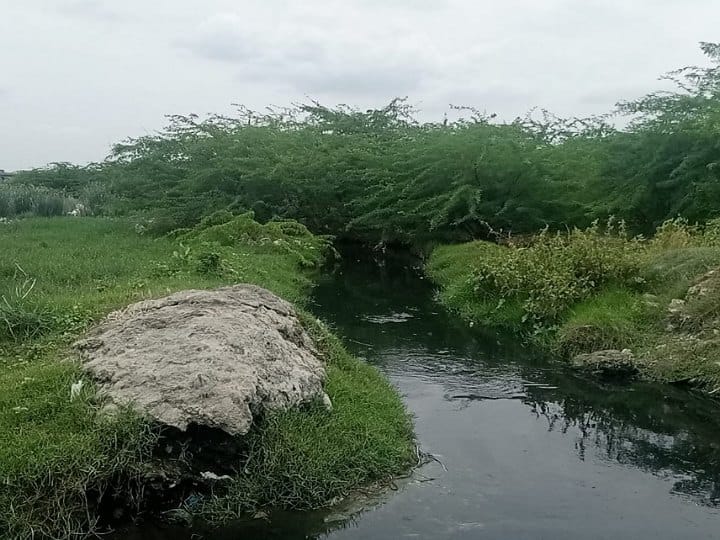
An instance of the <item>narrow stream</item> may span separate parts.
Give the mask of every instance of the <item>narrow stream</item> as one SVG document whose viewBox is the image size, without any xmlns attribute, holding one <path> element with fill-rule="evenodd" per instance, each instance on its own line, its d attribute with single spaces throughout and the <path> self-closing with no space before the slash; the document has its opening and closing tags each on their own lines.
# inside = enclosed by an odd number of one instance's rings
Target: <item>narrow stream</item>
<svg viewBox="0 0 720 540">
<path fill-rule="evenodd" d="M 382 369 L 399 389 L 414 417 L 420 446 L 438 459 L 418 470 L 411 481 L 370 509 L 347 520 L 333 514 L 272 515 L 269 523 L 265 520 L 204 534 L 207 539 L 263 538 L 292 539 L 316 538 L 340 539 L 550 539 L 720 539 L 720 407 L 711 401 L 672 387 L 643 384 L 605 386 L 577 377 L 558 364 L 539 359 L 511 341 L 480 333 L 447 314 L 432 299 L 432 287 L 408 265 L 387 263 L 384 267 L 350 259 L 335 273 L 326 277 L 315 291 L 313 309 L 317 315 L 330 323 L 354 353 Z M 192 537 L 190 531 L 144 529 L 121 538 L 128 539 L 181 540 Z"/>
</svg>

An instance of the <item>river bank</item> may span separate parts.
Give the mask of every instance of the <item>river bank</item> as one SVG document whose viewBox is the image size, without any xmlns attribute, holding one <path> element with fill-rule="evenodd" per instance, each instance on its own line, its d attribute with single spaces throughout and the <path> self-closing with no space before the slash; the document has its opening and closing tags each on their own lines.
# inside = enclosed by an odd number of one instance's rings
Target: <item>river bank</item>
<svg viewBox="0 0 720 540">
<path fill-rule="evenodd" d="M 122 220 L 86 218 L 27 219 L 0 225 L 2 296 L 0 319 L 0 536 L 13 538 L 70 537 L 101 530 L 107 523 L 100 518 L 117 517 L 128 519 L 158 502 L 143 500 L 143 478 L 150 467 L 160 432 L 145 420 L 129 412 L 110 420 L 99 414 L 94 387 L 70 356 L 68 345 L 105 313 L 133 302 L 191 288 L 210 288 L 241 281 L 263 286 L 302 307 L 307 305 L 308 295 L 329 247 L 327 240 L 311 235 L 305 228 L 291 223 L 256 224 L 249 216 L 212 216 L 194 231 L 181 232 L 176 239 L 147 237 L 142 226 Z M 291 411 L 265 418 L 248 436 L 247 445 L 255 450 L 229 488 L 182 506 L 186 515 L 197 514 L 210 521 L 222 522 L 263 507 L 317 508 L 357 488 L 404 472 L 416 459 L 410 420 L 396 391 L 376 370 L 354 359 L 324 325 L 306 313 L 302 317 L 327 365 L 326 390 L 333 402 L 333 412 Z M 70 389 L 81 381 L 81 391 L 74 396 Z"/>
<path fill-rule="evenodd" d="M 720 244 L 717 221 L 696 227 L 679 219 L 663 224 L 650 239 L 628 237 L 622 223 L 611 221 L 606 224 L 562 234 L 543 233 L 504 245 L 481 241 L 435 248 L 429 260 L 426 273 L 439 285 L 438 300 L 473 325 L 509 330 L 556 357 L 575 360 L 576 365 L 602 363 L 603 355 L 592 355 L 599 351 L 618 351 L 610 354 L 643 377 L 663 382 L 686 383 L 712 394 L 720 387 L 720 344 L 716 338 L 720 329 L 720 277 L 715 271 L 720 265 Z"/>
</svg>

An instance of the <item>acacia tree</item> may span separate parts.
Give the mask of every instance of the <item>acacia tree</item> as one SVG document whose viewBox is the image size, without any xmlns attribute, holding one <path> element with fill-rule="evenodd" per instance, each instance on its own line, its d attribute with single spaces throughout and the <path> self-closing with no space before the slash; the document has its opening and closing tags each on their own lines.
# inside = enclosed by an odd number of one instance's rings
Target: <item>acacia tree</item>
<svg viewBox="0 0 720 540">
<path fill-rule="evenodd" d="M 655 92 L 641 98 L 619 104 L 615 113 L 632 119 L 625 129 L 615 129 L 607 115 L 585 119 L 560 119 L 546 112 L 503 124 L 473 108 L 456 108 L 469 118 L 438 122 L 420 122 L 406 99 L 394 99 L 384 107 L 362 111 L 345 105 L 327 107 L 315 102 L 257 112 L 240 106 L 233 116 L 173 116 L 163 131 L 117 144 L 108 160 L 84 168 L 63 164 L 18 175 L 15 181 L 56 188 L 81 197 L 91 197 L 117 213 L 143 212 L 154 216 L 158 232 L 193 225 L 209 212 L 224 208 L 240 211 L 253 210 L 261 222 L 277 217 L 298 219 L 315 232 L 372 242 L 420 243 L 426 240 L 455 241 L 486 236 L 492 231 L 531 232 L 547 225 L 556 228 L 585 224 L 595 218 L 613 215 L 624 218 L 636 230 L 652 230 L 659 222 L 679 214 L 699 222 L 718 215 L 720 207 L 720 44 L 701 44 L 710 65 L 685 67 L 666 76 L 677 85 L 675 91 Z"/>
<path fill-rule="evenodd" d="M 636 100 L 623 102 L 618 105 L 618 113 L 630 116 L 633 120 L 628 131 L 617 138 L 600 175 L 612 186 L 615 208 L 618 213 L 651 227 L 666 219 L 680 214 L 692 220 L 704 220 L 720 214 L 720 103 L 720 44 L 702 43 L 701 47 L 709 62 L 709 66 L 690 66 L 672 72 L 663 77 L 676 85 L 676 90 L 654 92 Z"/>
</svg>

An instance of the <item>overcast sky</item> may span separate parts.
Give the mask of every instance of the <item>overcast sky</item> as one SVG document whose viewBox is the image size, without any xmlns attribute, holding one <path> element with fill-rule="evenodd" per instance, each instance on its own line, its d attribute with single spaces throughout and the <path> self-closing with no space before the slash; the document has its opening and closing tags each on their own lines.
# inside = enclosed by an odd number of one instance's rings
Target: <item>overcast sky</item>
<svg viewBox="0 0 720 540">
<path fill-rule="evenodd" d="M 15 170 L 57 161 L 86 162 L 104 159 L 112 143 L 161 129 L 166 114 L 228 112 L 232 102 L 259 108 L 269 104 L 285 105 L 312 97 L 326 104 L 345 103 L 361 107 L 380 106 L 396 96 L 408 96 L 426 118 L 440 118 L 449 104 L 472 105 L 509 121 L 533 107 L 547 108 L 561 115 L 587 115 L 609 110 L 618 99 L 636 97 L 658 87 L 657 77 L 672 68 L 704 62 L 697 42 L 720 41 L 720 0 L 157 0 L 0 0 L 0 169 Z"/>
</svg>

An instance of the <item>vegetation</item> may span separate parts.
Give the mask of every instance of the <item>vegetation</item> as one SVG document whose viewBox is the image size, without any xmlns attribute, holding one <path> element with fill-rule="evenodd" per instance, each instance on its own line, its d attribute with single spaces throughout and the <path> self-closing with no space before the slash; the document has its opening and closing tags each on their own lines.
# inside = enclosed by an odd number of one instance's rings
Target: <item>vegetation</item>
<svg viewBox="0 0 720 540">
<path fill-rule="evenodd" d="M 299 220 L 313 232 L 372 243 L 398 242 L 423 247 L 427 242 L 460 241 L 493 237 L 493 233 L 529 233 L 544 228 L 583 227 L 613 215 L 625 221 L 632 232 L 650 233 L 661 223 L 678 215 L 700 222 L 719 216 L 716 201 L 720 195 L 720 143 L 716 134 L 720 113 L 720 44 L 702 44 L 711 67 L 687 67 L 667 76 L 678 84 L 676 92 L 658 92 L 619 105 L 613 115 L 620 115 L 622 128 L 612 127 L 612 115 L 597 118 L 562 120 L 544 112 L 501 124 L 471 108 L 453 108 L 451 118 L 438 122 L 419 122 L 406 100 L 394 100 L 384 108 L 362 112 L 345 106 L 328 108 L 315 103 L 257 113 L 241 107 L 235 117 L 174 116 L 163 132 L 116 144 L 108 161 L 83 167 L 63 164 L 17 174 L 12 182 L 53 188 L 79 198 L 96 214 L 149 214 L 157 233 L 194 225 L 214 210 L 253 211 L 261 223 L 275 217 Z"/>
<path fill-rule="evenodd" d="M 428 273 L 441 287 L 439 300 L 475 324 L 513 329 L 532 341 L 564 355 L 608 349 L 632 348 L 648 360 L 644 366 L 649 374 L 664 380 L 692 379 L 699 384 L 708 370 L 715 371 L 717 354 L 701 354 L 690 349 L 686 340 L 674 358 L 667 354 L 668 342 L 682 341 L 677 335 L 667 338 L 668 317 L 673 315 L 671 301 L 682 306 L 681 328 L 688 331 L 693 324 L 711 334 L 717 326 L 719 289 L 703 285 L 704 295 L 687 298 L 689 288 L 709 271 L 720 266 L 720 222 L 716 219 L 699 228 L 679 219 L 663 223 L 651 240 L 628 236 L 622 223 L 610 219 L 603 228 L 596 224 L 584 230 L 574 229 L 567 233 L 550 233 L 546 230 L 520 244 L 500 245 L 481 241 L 437 248 L 431 255 L 427 268 Z M 649 361 L 658 356 L 658 349 L 665 362 Z"/>
<path fill-rule="evenodd" d="M 212 287 L 231 282 L 256 282 L 301 305 L 311 284 L 312 272 L 326 257 L 329 240 L 311 235 L 303 226 L 289 222 L 255 223 L 250 215 L 210 215 L 195 229 L 178 233 L 176 239 L 149 237 L 140 223 L 98 218 L 27 219 L 0 225 L 0 241 L 3 247 L 0 270 L 0 536 L 9 538 L 66 537 L 95 528 L 98 501 L 108 489 L 124 489 L 141 504 L 141 492 L 133 480 L 144 472 L 159 432 L 129 411 L 111 419 L 99 414 L 93 386 L 69 356 L 67 346 L 88 325 L 111 310 L 132 302 L 188 288 Z M 254 457 L 245 465 L 250 475 L 239 477 L 228 496 L 207 504 L 206 515 L 219 521 L 260 506 L 317 507 L 358 487 L 403 472 L 414 458 L 411 425 L 398 395 L 377 371 L 349 356 L 321 324 L 305 315 L 328 364 L 327 391 L 333 400 L 334 412 L 316 411 L 290 412 L 266 418 L 250 437 Z M 79 393 L 70 389 L 82 380 Z"/>
<path fill-rule="evenodd" d="M 382 109 L 361 111 L 345 106 L 330 108 L 314 103 L 259 113 L 240 107 L 236 116 L 173 116 L 164 131 L 116 144 L 108 160 L 83 167 L 64 163 L 18 173 L 0 187 L 0 434 L 0 534 L 13 537 L 60 536 L 91 528 L 98 497 L 120 479 L 132 486 L 158 436 L 145 421 L 127 412 L 114 421 L 99 417 L 92 387 L 72 361 L 63 361 L 68 343 L 93 321 L 114 308 L 176 290 L 242 281 L 260 284 L 301 305 L 313 271 L 331 250 L 327 235 L 381 246 L 397 243 L 423 248 L 441 243 L 474 241 L 434 249 L 427 270 L 441 287 L 440 299 L 474 323 L 510 328 L 565 355 L 607 347 L 633 347 L 645 372 L 662 380 L 687 380 L 713 391 L 720 388 L 718 289 L 708 284 L 709 297 L 690 288 L 703 273 L 720 264 L 720 168 L 720 44 L 703 44 L 709 67 L 687 67 L 668 75 L 678 88 L 619 104 L 611 115 L 587 119 L 559 119 L 545 112 L 502 124 L 472 108 L 453 108 L 442 122 L 420 122 L 406 100 L 395 99 Z M 238 478 L 225 496 L 203 507 L 213 519 L 224 520 L 261 505 L 316 507 L 358 486 L 400 472 L 412 458 L 410 425 L 397 395 L 375 371 L 349 357 L 335 339 L 308 317 L 328 363 L 328 388 L 336 410 L 293 412 L 265 419 L 248 440 L 253 452 L 245 468 L 252 473 Z M 54 216 L 71 212 L 102 217 L 42 220 L 28 216 Z M 670 314 L 671 300 L 682 297 L 688 301 Z"/>
<path fill-rule="evenodd" d="M 47 217 L 64 215 L 77 209 L 80 204 L 79 200 L 65 195 L 63 192 L 49 188 L 23 184 L 13 184 L 5 183 L 0 185 L 0 219 L 5 219 L 26 216 L 42 216 Z"/>
<path fill-rule="evenodd" d="M 603 231 L 596 224 L 585 230 L 575 229 L 568 234 L 552 233 L 545 230 L 533 238 L 528 245 L 512 245 L 508 248 L 480 241 L 467 248 L 474 256 L 467 267 L 472 275 L 467 285 L 460 285 L 460 294 L 464 293 L 478 303 L 476 310 L 483 309 L 486 315 L 476 312 L 476 317 L 486 324 L 512 325 L 519 316 L 519 324 L 538 329 L 553 323 L 572 305 L 611 282 L 628 287 L 637 277 L 642 244 L 627 238 L 623 227 L 610 220 Z M 456 247 L 439 248 L 429 271 L 441 281 L 443 273 L 449 266 L 452 273 L 459 264 L 453 258 Z"/>
</svg>

